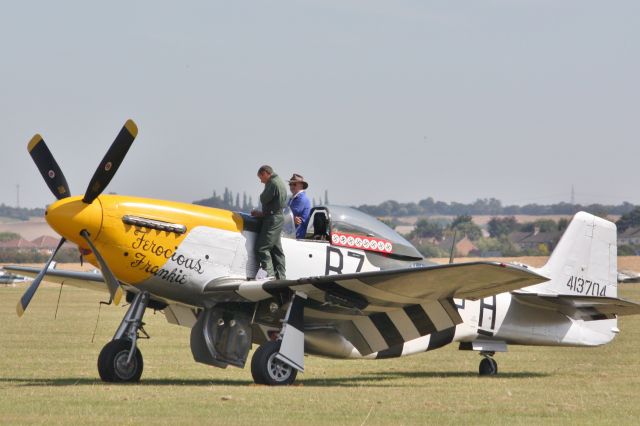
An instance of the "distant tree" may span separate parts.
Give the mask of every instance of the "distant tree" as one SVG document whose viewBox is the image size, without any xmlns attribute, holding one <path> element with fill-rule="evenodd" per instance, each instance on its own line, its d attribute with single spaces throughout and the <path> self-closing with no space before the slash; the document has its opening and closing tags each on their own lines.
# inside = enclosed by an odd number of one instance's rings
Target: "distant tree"
<svg viewBox="0 0 640 426">
<path fill-rule="evenodd" d="M 474 214 L 478 215 L 491 214 L 495 215 L 500 214 L 502 210 L 502 206 L 500 201 L 494 198 L 488 199 L 477 199 L 470 207 Z"/>
<path fill-rule="evenodd" d="M 521 254 L 520 252 L 506 236 L 502 236 L 498 238 L 481 238 L 473 243 L 478 247 L 478 252 L 482 255 L 488 252 L 498 252 L 502 256 L 517 256 Z"/>
<path fill-rule="evenodd" d="M 616 223 L 619 232 L 621 233 L 625 231 L 626 229 L 640 226 L 640 207 L 636 207 L 631 211 L 627 213 L 622 215 Z"/>
<path fill-rule="evenodd" d="M 0 250 L 0 262 L 9 263 L 7 262 L 16 263 L 40 263 L 45 262 L 49 255 L 41 252 L 35 249 L 26 250 L 22 249 L 14 249 L 4 248 Z"/>
<path fill-rule="evenodd" d="M 534 232 L 537 227 L 539 232 L 549 232 L 557 230 L 558 226 L 556 222 L 550 219 L 540 219 L 533 222 L 525 223 L 520 226 L 520 231 L 525 232 Z"/>
<path fill-rule="evenodd" d="M 426 218 L 422 218 L 417 221 L 413 231 L 409 235 L 409 239 L 422 238 L 428 238 L 441 239 L 443 235 L 444 228 L 440 224 L 436 222 L 430 221 Z"/>
<path fill-rule="evenodd" d="M 3 202 L 0 206 L 0 216 L 21 220 L 27 220 L 31 217 L 40 217 L 44 216 L 45 211 L 41 208 L 32 209 L 20 207 L 12 207 L 5 205 Z"/>
<path fill-rule="evenodd" d="M 452 231 L 456 230 L 459 236 L 465 235 L 471 240 L 475 241 L 482 237 L 482 231 L 480 227 L 474 223 L 471 216 L 466 214 L 455 217 L 449 228 Z"/>
<path fill-rule="evenodd" d="M 430 215 L 444 215 L 451 216 L 467 214 L 476 215 L 515 215 L 519 214 L 540 215 L 573 215 L 576 211 L 583 210 L 599 216 L 615 214 L 625 214 L 633 210 L 634 206 L 627 202 L 617 205 L 604 205 L 598 204 L 584 205 L 576 205 L 565 202 L 549 205 L 528 204 L 523 206 L 502 206 L 500 201 L 494 198 L 484 199 L 478 199 L 472 203 L 466 204 L 455 202 L 448 203 L 440 201 L 435 201 L 431 196 L 416 203 L 401 203 L 391 200 L 386 201 L 378 205 L 362 205 L 358 207 L 361 211 L 375 216 L 390 215 L 398 216 L 407 215 L 423 216 Z M 393 210 L 389 210 L 390 202 L 394 204 Z"/>
<path fill-rule="evenodd" d="M 63 248 L 57 253 L 56 257 L 56 261 L 60 263 L 75 263 L 79 261 L 80 255 L 78 249 L 74 248 Z"/>
<path fill-rule="evenodd" d="M 620 256 L 635 256 L 636 254 L 635 250 L 631 246 L 627 245 L 621 245 L 617 247 L 617 255 Z"/>
<path fill-rule="evenodd" d="M 558 232 L 559 231 L 563 232 L 568 226 L 569 222 L 569 219 L 565 218 L 560 218 L 557 225 Z"/>
<path fill-rule="evenodd" d="M 537 248 L 539 255 L 543 256 L 547 256 L 550 254 L 549 249 L 547 245 L 543 243 L 542 243 L 538 245 Z"/>
<path fill-rule="evenodd" d="M 415 246 L 421 254 L 426 258 L 447 257 L 449 256 L 449 252 L 448 254 L 447 251 L 441 249 L 435 245 L 428 242 L 424 242 Z"/>
<path fill-rule="evenodd" d="M 421 200 L 418 202 L 418 206 L 422 209 L 421 213 L 424 214 L 431 214 L 435 213 L 434 209 L 434 205 L 435 203 L 433 198 L 432 197 L 428 197 L 428 198 Z"/>
<path fill-rule="evenodd" d="M 21 238 L 21 235 L 13 232 L 0 232 L 0 241 L 8 241 L 15 240 Z"/>
<path fill-rule="evenodd" d="M 490 237 L 494 238 L 509 234 L 517 229 L 518 223 L 514 216 L 504 217 L 505 218 L 492 217 L 487 226 Z"/>
<path fill-rule="evenodd" d="M 383 217 L 381 218 L 377 218 L 378 220 L 384 224 L 394 230 L 398 223 L 394 218 L 389 218 Z"/>
</svg>

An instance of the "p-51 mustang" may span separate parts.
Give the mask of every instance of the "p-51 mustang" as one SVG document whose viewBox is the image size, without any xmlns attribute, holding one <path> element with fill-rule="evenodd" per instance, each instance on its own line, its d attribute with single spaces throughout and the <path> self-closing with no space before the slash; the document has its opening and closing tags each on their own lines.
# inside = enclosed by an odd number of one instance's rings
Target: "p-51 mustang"
<svg viewBox="0 0 640 426">
<path fill-rule="evenodd" d="M 252 280 L 258 268 L 253 248 L 260 221 L 242 213 L 173 202 L 102 194 L 138 133 L 134 122 L 128 121 L 99 165 L 84 195 L 71 197 L 66 180 L 42 138 L 37 134 L 28 144 L 29 152 L 57 200 L 46 210 L 46 222 L 66 240 L 76 242 L 85 258 L 101 269 L 101 274 L 48 269 L 57 249 L 42 270 L 16 266 L 5 269 L 36 277 L 17 305 L 18 316 L 23 314 L 42 280 L 107 291 L 116 306 L 124 293 L 130 305 L 112 340 L 104 346 L 98 358 L 98 374 L 106 382 L 138 382 L 143 370 L 143 358 L 137 346 L 146 308 L 163 311 L 169 322 L 191 328 L 190 346 L 195 361 L 218 367 L 244 367 L 253 342 L 259 345 L 250 362 L 255 383 L 274 385 L 290 384 L 304 368 L 304 353 L 335 358 L 388 358 L 420 353 L 459 341 L 461 349 L 480 351 L 483 357 L 479 367 L 480 374 L 497 374 L 494 352 L 506 351 L 507 344 L 591 346 L 609 343 L 617 333 L 617 315 L 640 313 L 640 305 L 617 298 L 616 225 L 586 213 L 577 213 L 545 267 L 537 269 L 520 265 L 486 262 L 439 265 L 428 263 L 410 243 L 376 219 L 350 208 L 334 206 L 314 207 L 306 239 L 296 241 L 291 219 L 283 237 L 289 280 Z"/>
</svg>

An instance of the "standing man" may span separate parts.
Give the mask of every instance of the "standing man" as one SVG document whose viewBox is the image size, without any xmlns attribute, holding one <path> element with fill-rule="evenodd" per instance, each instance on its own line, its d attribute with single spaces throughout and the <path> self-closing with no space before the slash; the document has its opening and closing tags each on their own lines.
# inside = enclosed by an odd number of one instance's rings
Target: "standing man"
<svg viewBox="0 0 640 426">
<path fill-rule="evenodd" d="M 295 226 L 296 226 L 296 239 L 302 239 L 305 237 L 309 217 L 311 209 L 311 203 L 305 191 L 308 188 L 308 184 L 301 175 L 294 173 L 289 182 L 289 188 L 292 194 L 288 204 L 293 214 Z"/>
<path fill-rule="evenodd" d="M 255 279 L 263 279 L 274 276 L 278 279 L 285 279 L 285 258 L 281 243 L 281 234 L 284 222 L 283 210 L 286 205 L 287 194 L 285 184 L 269 165 L 264 165 L 259 168 L 257 175 L 260 180 L 265 186 L 260 196 L 260 200 L 262 207 L 261 211 L 255 210 L 251 212 L 252 216 L 262 217 L 262 225 L 257 237 L 255 249 L 260 268 Z"/>
</svg>

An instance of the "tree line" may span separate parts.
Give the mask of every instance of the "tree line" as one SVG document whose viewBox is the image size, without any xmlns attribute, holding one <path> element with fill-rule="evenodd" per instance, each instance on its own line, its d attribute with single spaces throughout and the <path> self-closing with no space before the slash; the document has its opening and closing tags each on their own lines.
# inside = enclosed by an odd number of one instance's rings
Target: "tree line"
<svg viewBox="0 0 640 426">
<path fill-rule="evenodd" d="M 199 200 L 193 201 L 193 204 L 229 210 L 249 213 L 253 209 L 259 208 L 259 206 L 254 205 L 252 197 L 243 192 L 241 197 L 239 192 L 234 193 L 225 186 L 224 192 L 220 195 L 214 190 L 211 197 Z M 316 206 L 321 204 L 328 205 L 329 201 L 328 191 L 324 190 L 324 199 L 321 197 L 317 199 L 313 196 L 311 205 Z"/>
<path fill-rule="evenodd" d="M 441 242 L 446 239 L 450 239 L 450 245 L 466 236 L 478 249 L 471 255 L 482 256 L 490 252 L 497 253 L 501 256 L 547 255 L 559 239 L 561 234 L 568 225 L 569 221 L 561 218 L 558 222 L 548 219 L 541 219 L 527 223 L 518 223 L 514 216 L 506 217 L 493 217 L 487 224 L 488 237 L 485 237 L 481 227 L 475 223 L 471 215 L 459 215 L 449 223 L 442 221 L 425 218 L 418 219 L 413 230 L 405 236 L 426 257 L 445 257 L 449 255 L 450 247 L 442 247 Z M 545 244 L 525 248 L 519 247 L 509 237 L 513 232 L 531 233 L 535 231 L 546 233 L 555 233 L 549 245 Z"/>
<path fill-rule="evenodd" d="M 40 217 L 44 216 L 45 209 L 41 208 L 24 208 L 8 206 L 3 203 L 0 206 L 0 216 L 25 221 L 32 217 Z"/>
<path fill-rule="evenodd" d="M 545 205 L 540 204 L 512 205 L 503 206 L 500 200 L 493 198 L 478 199 L 472 203 L 466 203 L 436 201 L 431 196 L 416 202 L 401 203 L 394 200 L 388 200 L 376 205 L 370 204 L 364 204 L 355 207 L 369 215 L 398 217 L 407 216 L 421 216 L 444 215 L 448 216 L 471 215 L 499 215 L 503 216 L 518 215 L 572 215 L 579 211 L 585 211 L 599 216 L 612 215 L 623 215 L 631 212 L 636 206 L 628 202 L 617 205 L 608 205 L 596 203 L 587 205 L 567 203 L 563 202 Z M 214 190 L 212 196 L 204 199 L 193 201 L 194 204 L 245 212 L 257 207 L 250 196 L 245 193 L 233 192 L 226 187 L 223 193 L 219 194 Z M 20 208 L 0 204 L 0 216 L 23 220 L 27 220 L 31 217 L 43 217 L 45 212 L 45 208 Z M 313 201 L 313 205 L 329 204 L 328 194 L 326 190 L 323 197 Z"/>
<path fill-rule="evenodd" d="M 450 216 L 469 215 L 499 215 L 503 216 L 518 215 L 572 215 L 579 211 L 585 211 L 599 216 L 610 215 L 621 215 L 631 212 L 635 207 L 632 203 L 624 202 L 619 205 L 590 204 L 588 205 L 574 204 L 563 202 L 548 205 L 534 204 L 528 204 L 521 206 L 513 205 L 503 206 L 500 200 L 494 198 L 480 199 L 468 204 L 456 202 L 449 203 L 441 201 L 435 201 L 431 196 L 416 203 L 414 202 L 402 203 L 392 200 L 385 201 L 377 205 L 364 204 L 357 207 L 361 211 L 374 216 L 391 216 L 395 217 L 410 216 L 421 216 L 444 215 Z"/>
<path fill-rule="evenodd" d="M 220 195 L 214 190 L 211 197 L 194 201 L 191 203 L 198 205 L 236 211 L 249 212 L 254 208 L 252 197 L 243 192 L 241 197 L 239 191 L 234 195 L 232 191 L 225 187 L 224 192 Z"/>
</svg>

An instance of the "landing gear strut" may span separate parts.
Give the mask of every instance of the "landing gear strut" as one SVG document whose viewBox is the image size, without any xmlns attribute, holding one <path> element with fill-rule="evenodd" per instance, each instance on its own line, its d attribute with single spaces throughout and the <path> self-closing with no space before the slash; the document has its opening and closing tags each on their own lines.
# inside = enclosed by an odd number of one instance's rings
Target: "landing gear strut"
<svg viewBox="0 0 640 426">
<path fill-rule="evenodd" d="M 115 334 L 112 340 L 103 347 L 98 358 L 98 369 L 101 379 L 106 382 L 139 382 L 143 369 L 143 359 L 141 353 L 137 347 L 137 340 L 141 331 L 147 339 L 149 335 L 144 331 L 142 319 L 149 300 L 149 293 L 141 292 L 136 295 Z"/>
<path fill-rule="evenodd" d="M 495 375 L 498 373 L 498 369 L 497 362 L 492 358 L 495 352 L 487 351 L 481 351 L 480 354 L 484 357 L 479 365 L 479 375 L 483 376 L 487 375 L 488 376 Z"/>
</svg>

